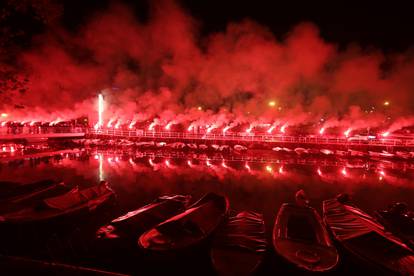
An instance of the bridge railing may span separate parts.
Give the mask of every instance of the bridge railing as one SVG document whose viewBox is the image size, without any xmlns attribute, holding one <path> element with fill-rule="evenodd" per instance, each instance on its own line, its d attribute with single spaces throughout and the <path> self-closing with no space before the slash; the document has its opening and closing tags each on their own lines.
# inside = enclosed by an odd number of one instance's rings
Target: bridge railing
<svg viewBox="0 0 414 276">
<path fill-rule="evenodd" d="M 208 133 L 186 132 L 162 131 L 130 130 L 106 129 L 89 129 L 90 134 L 106 136 L 123 137 L 149 138 L 160 139 L 204 140 L 223 141 L 260 142 L 274 142 L 285 143 L 308 144 L 326 144 L 349 145 L 383 146 L 410 146 L 414 147 L 414 139 L 395 139 L 391 138 L 377 139 L 353 139 L 351 140 L 345 137 L 326 137 L 309 135 L 311 136 L 297 136 L 274 134 L 259 134 L 235 132 L 221 133 Z"/>
</svg>

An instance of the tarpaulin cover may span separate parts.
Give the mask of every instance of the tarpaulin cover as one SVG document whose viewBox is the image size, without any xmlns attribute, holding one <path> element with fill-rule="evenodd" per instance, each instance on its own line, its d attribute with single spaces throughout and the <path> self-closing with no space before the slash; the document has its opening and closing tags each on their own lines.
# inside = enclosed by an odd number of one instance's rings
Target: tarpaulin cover
<svg viewBox="0 0 414 276">
<path fill-rule="evenodd" d="M 216 237 L 215 242 L 216 246 L 223 247 L 234 247 L 239 248 L 246 249 L 250 251 L 260 252 L 264 252 L 267 246 L 266 242 L 265 231 L 265 227 L 263 217 L 263 215 L 253 212 L 249 211 L 245 211 L 240 213 L 233 217 L 230 217 L 226 225 L 219 232 Z"/>
</svg>

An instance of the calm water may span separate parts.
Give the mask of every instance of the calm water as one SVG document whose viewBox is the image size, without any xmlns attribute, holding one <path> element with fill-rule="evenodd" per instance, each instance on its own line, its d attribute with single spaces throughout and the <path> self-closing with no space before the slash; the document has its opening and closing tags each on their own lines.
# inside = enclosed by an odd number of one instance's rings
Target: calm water
<svg viewBox="0 0 414 276">
<path fill-rule="evenodd" d="M 369 212 L 382 208 L 394 201 L 405 201 L 412 207 L 414 195 L 414 165 L 410 163 L 356 159 L 314 158 L 305 158 L 262 151 L 250 152 L 244 155 L 236 155 L 198 154 L 186 152 L 116 151 L 99 151 L 91 149 L 34 159 L 17 160 L 6 163 L 0 163 L 0 181 L 30 182 L 47 178 L 64 181 L 68 183 L 77 183 L 81 185 L 103 179 L 107 180 L 117 196 L 119 213 L 147 204 L 160 195 L 173 194 L 191 194 L 195 201 L 205 193 L 211 191 L 227 195 L 234 210 L 252 210 L 264 214 L 269 236 L 279 207 L 283 202 L 293 202 L 295 192 L 299 189 L 305 190 L 313 205 L 320 211 L 322 201 L 342 192 L 350 193 L 356 203 L 363 209 Z"/>
<path fill-rule="evenodd" d="M 107 180 L 117 195 L 122 209 L 134 208 L 147 203 L 160 195 L 171 194 L 191 194 L 195 200 L 207 192 L 211 191 L 227 195 L 230 200 L 232 208 L 238 210 L 253 210 L 264 214 L 268 225 L 273 223 L 275 214 L 282 203 L 292 201 L 296 190 L 304 189 L 315 207 L 320 208 L 322 200 L 330 198 L 341 192 L 350 193 L 358 205 L 369 212 L 384 207 L 392 201 L 404 201 L 411 205 L 414 197 L 414 165 L 410 163 L 353 159 L 315 159 L 295 157 L 268 152 L 253 152 L 243 155 L 219 155 L 195 154 L 186 152 L 112 151 L 83 150 L 75 153 L 67 153 L 35 159 L 16 161 L 0 165 L 0 181 L 8 181 L 27 182 L 50 178 L 71 183 L 81 183 L 95 182 L 101 179 Z"/>
</svg>

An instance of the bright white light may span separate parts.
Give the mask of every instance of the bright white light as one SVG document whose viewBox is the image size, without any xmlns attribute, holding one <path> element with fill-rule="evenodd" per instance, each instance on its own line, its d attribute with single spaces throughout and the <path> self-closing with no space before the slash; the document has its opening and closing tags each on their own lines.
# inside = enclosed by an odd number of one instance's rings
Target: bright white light
<svg viewBox="0 0 414 276">
<path fill-rule="evenodd" d="M 103 155 L 101 154 L 99 154 L 99 180 L 102 181 L 104 180 L 104 176 L 103 163 Z"/>
<path fill-rule="evenodd" d="M 319 130 L 319 134 L 322 135 L 324 134 L 325 128 L 323 127 Z"/>
<path fill-rule="evenodd" d="M 276 126 L 274 125 L 272 125 L 267 131 L 268 134 L 271 134 L 272 133 Z"/>
<path fill-rule="evenodd" d="M 349 133 L 353 130 L 350 128 L 349 128 L 344 132 L 345 137 L 347 137 L 351 134 Z"/>
<path fill-rule="evenodd" d="M 98 123 L 99 127 L 102 127 L 103 125 L 103 118 L 104 106 L 104 102 L 102 94 L 99 94 L 98 97 Z"/>
<path fill-rule="evenodd" d="M 8 115 L 7 113 L 1 113 L 1 117 L 5 118 L 9 116 Z"/>
<path fill-rule="evenodd" d="M 227 127 L 223 128 L 222 132 L 223 132 L 224 135 L 228 130 L 229 128 L 230 130 L 230 126 L 225 126 Z"/>
<path fill-rule="evenodd" d="M 387 131 L 387 132 L 382 133 L 381 136 L 385 137 L 389 136 L 390 132 Z"/>
</svg>

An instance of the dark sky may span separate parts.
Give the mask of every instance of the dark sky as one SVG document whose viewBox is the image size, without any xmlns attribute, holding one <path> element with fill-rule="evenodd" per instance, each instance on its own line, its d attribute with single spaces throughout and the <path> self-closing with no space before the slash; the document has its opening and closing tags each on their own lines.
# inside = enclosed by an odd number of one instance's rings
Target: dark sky
<svg viewBox="0 0 414 276">
<path fill-rule="evenodd" d="M 260 0 L 251 1 L 235 0 L 180 0 L 181 6 L 200 22 L 204 33 L 223 30 L 228 22 L 241 20 L 248 17 L 261 24 L 269 27 L 278 37 L 282 36 L 296 24 L 303 21 L 310 21 L 318 25 L 324 38 L 331 42 L 338 43 L 342 46 L 352 42 L 357 42 L 363 46 L 379 48 L 385 51 L 399 51 L 407 49 L 414 44 L 414 21 L 413 10 L 410 6 L 410 1 L 379 1 L 362 0 L 358 1 L 350 0 L 346 1 L 340 0 L 323 1 L 319 0 L 287 0 L 283 1 L 277 0 L 268 1 Z M 85 19 L 95 11 L 106 8 L 110 0 L 95 0 L 81 1 L 65 0 L 65 17 L 67 25 L 74 26 L 80 23 L 80 18 Z M 141 20 L 145 21 L 148 14 L 148 0 L 121 0 L 133 8 Z"/>
</svg>

